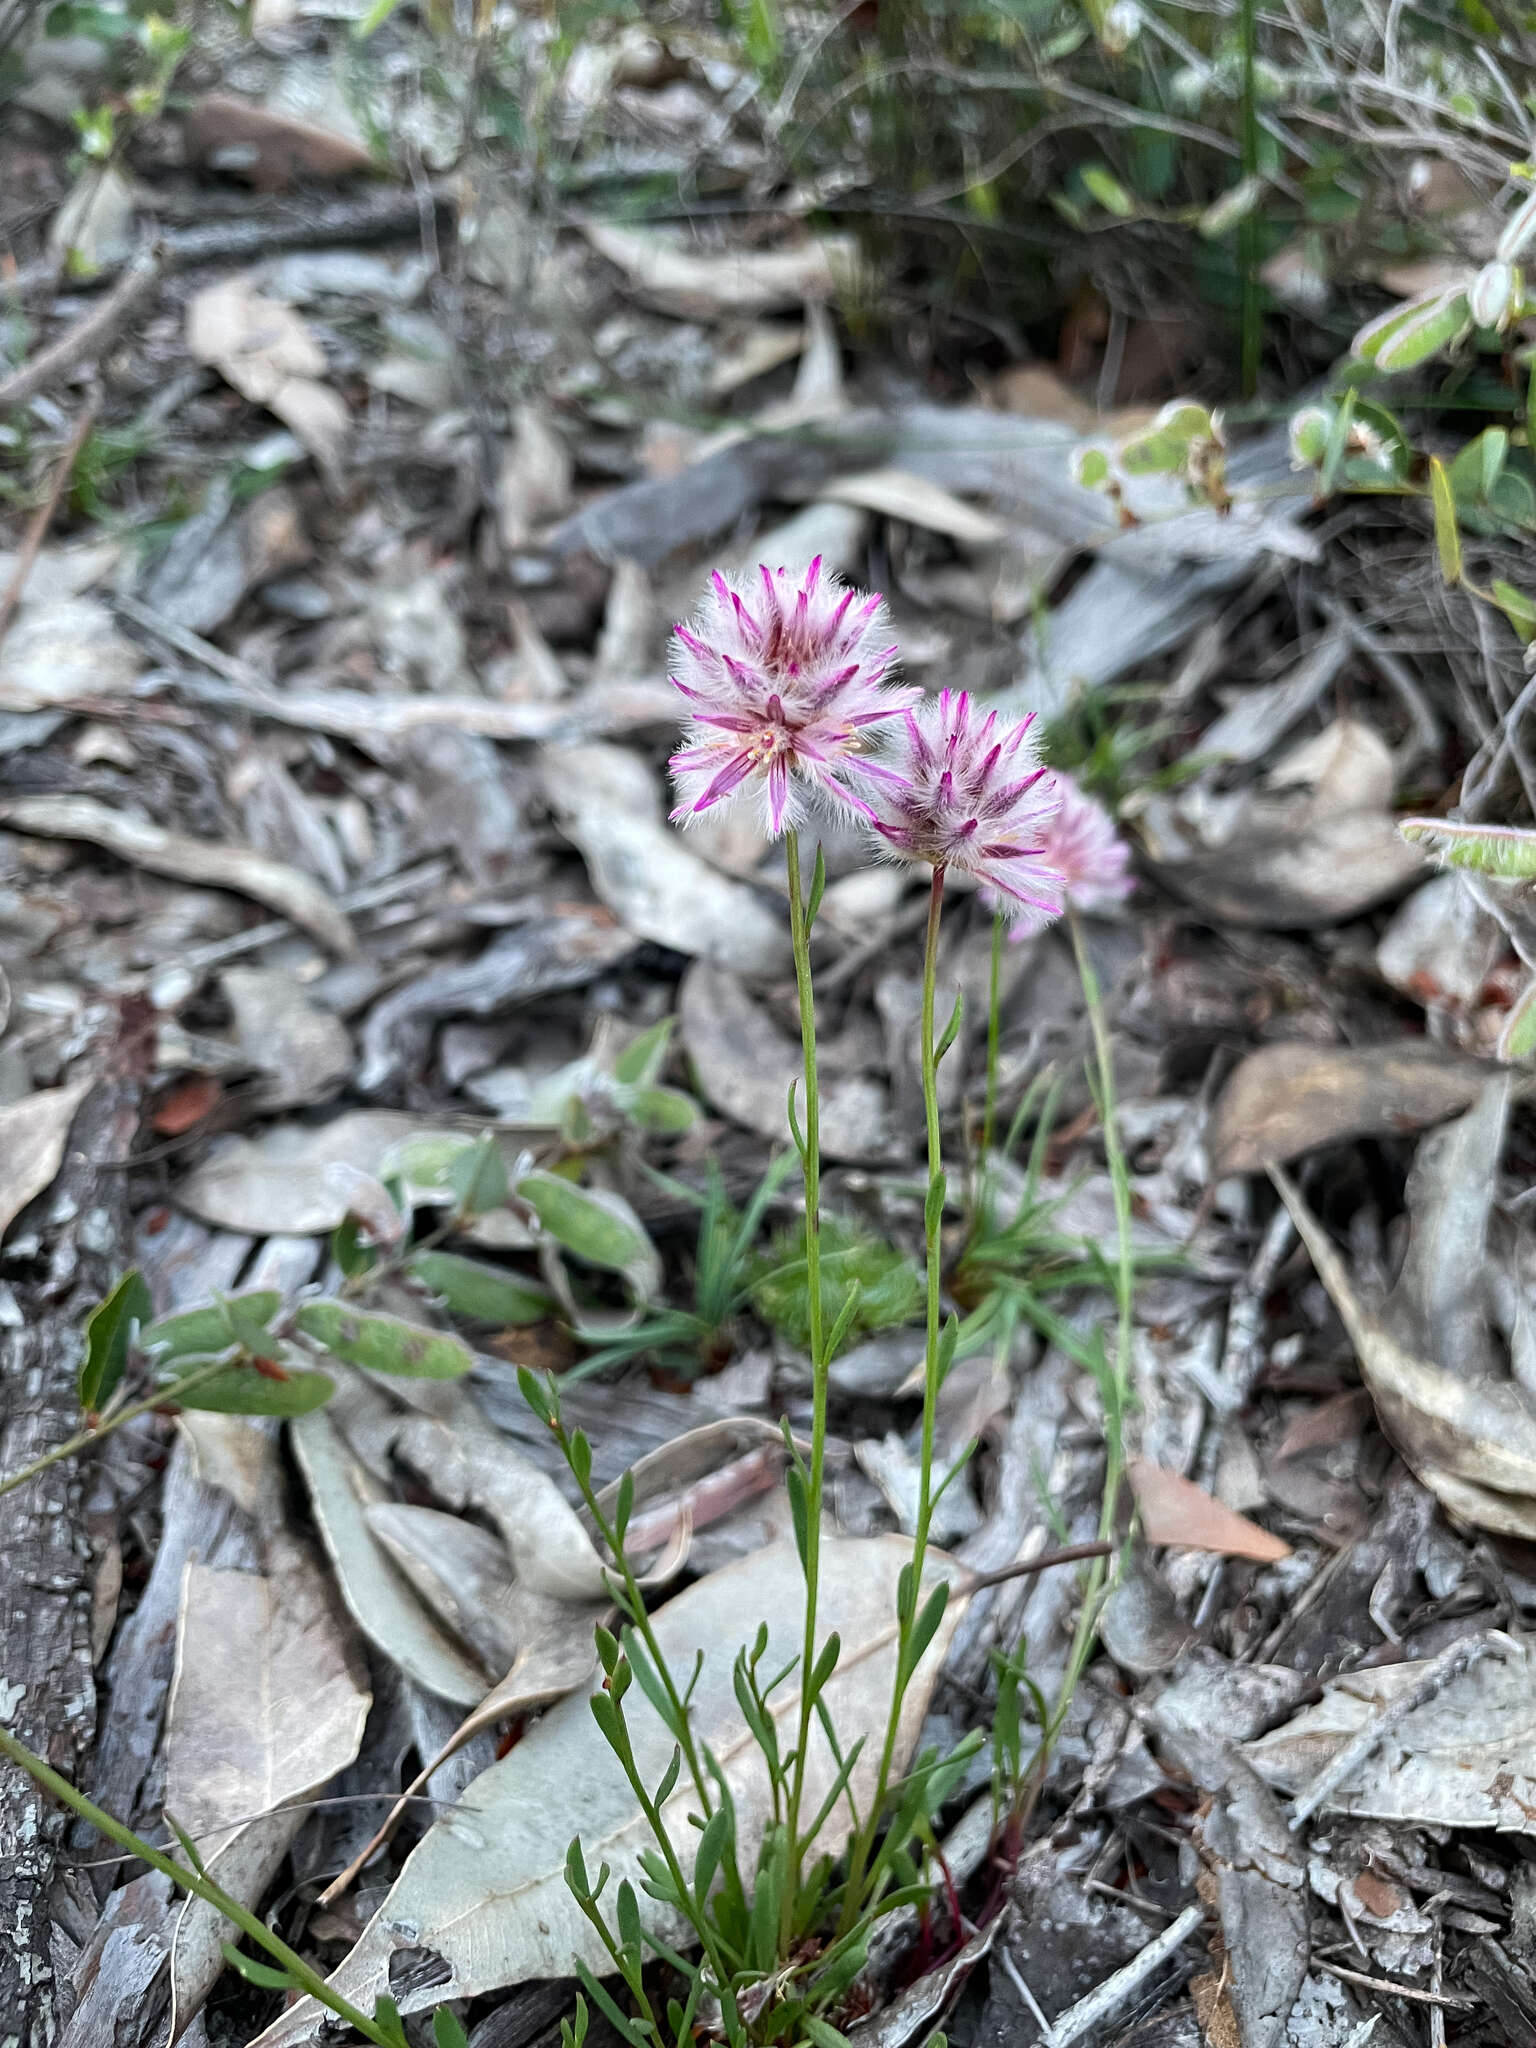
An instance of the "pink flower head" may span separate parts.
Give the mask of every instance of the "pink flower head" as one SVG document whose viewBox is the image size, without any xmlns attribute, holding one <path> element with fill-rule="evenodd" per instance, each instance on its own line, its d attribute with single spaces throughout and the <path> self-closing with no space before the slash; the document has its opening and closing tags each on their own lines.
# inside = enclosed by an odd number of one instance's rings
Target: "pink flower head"
<svg viewBox="0 0 1536 2048">
<path fill-rule="evenodd" d="M 869 818 L 874 814 L 842 778 L 852 765 L 878 779 L 889 773 L 866 757 L 867 730 L 902 711 L 919 693 L 885 681 L 896 655 L 882 599 L 845 588 L 816 558 L 798 582 L 784 569 L 761 568 L 739 588 L 717 571 L 698 618 L 676 628 L 677 687 L 691 704 L 685 745 L 670 761 L 678 798 L 673 820 L 689 820 L 749 788 L 762 792 L 767 826 L 775 836 L 794 818 L 797 780 Z"/>
<path fill-rule="evenodd" d="M 1094 910 L 1128 895 L 1136 884 L 1128 871 L 1129 849 L 1108 812 L 1067 777 L 1059 774 L 1056 779 L 1061 804 L 1045 833 L 1045 852 L 1048 863 L 1062 875 L 1068 903 L 1080 911 Z"/>
<path fill-rule="evenodd" d="M 901 736 L 887 763 L 898 775 L 872 783 L 867 790 L 875 813 L 874 829 L 894 852 L 970 877 L 997 896 L 1007 917 L 1037 926 L 1062 914 L 1064 883 L 1044 849 L 1058 801 L 1054 779 L 1041 764 L 1032 731 L 1034 715 L 1007 721 L 995 711 L 976 718 L 967 692 L 947 690 L 906 715 Z"/>
</svg>

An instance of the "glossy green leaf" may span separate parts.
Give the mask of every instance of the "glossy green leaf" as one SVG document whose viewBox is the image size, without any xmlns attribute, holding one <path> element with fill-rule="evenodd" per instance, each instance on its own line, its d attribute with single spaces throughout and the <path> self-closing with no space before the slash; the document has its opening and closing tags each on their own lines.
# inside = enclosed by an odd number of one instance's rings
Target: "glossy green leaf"
<svg viewBox="0 0 1536 2048">
<path fill-rule="evenodd" d="M 433 2032 L 436 2048 L 468 2048 L 468 2037 L 462 2023 L 450 2007 L 444 2005 L 436 2008 L 433 2013 Z"/>
<path fill-rule="evenodd" d="M 136 1268 L 123 1274 L 106 1298 L 92 1310 L 85 1323 L 86 1350 L 78 1374 L 78 1395 L 81 1408 L 91 1415 L 99 1411 L 121 1382 L 135 1330 L 153 1314 L 153 1303 L 146 1283 Z"/>
<path fill-rule="evenodd" d="M 587 1263 L 622 1274 L 636 1294 L 647 1299 L 659 1292 L 661 1280 L 660 1260 L 636 1214 L 623 1198 L 607 1190 L 587 1189 L 541 1168 L 524 1175 L 517 1185 L 517 1196 L 532 1209 L 540 1224 L 562 1249 Z"/>
<path fill-rule="evenodd" d="M 1499 879 L 1524 880 L 1536 879 L 1536 830 L 1504 826 L 1475 825 L 1432 818 L 1410 818 L 1400 821 L 1398 829 L 1403 838 L 1446 866 L 1470 869 Z"/>
<path fill-rule="evenodd" d="M 521 1326 L 541 1321 L 552 1313 L 553 1299 L 544 1287 L 494 1266 L 449 1253 L 429 1250 L 414 1254 L 407 1262 L 407 1269 L 455 1314 L 489 1324 Z"/>
<path fill-rule="evenodd" d="M 294 1317 L 297 1329 L 337 1358 L 364 1369 L 397 1376 L 448 1379 L 460 1378 L 472 1368 L 475 1357 L 459 1339 L 385 1314 L 365 1312 L 335 1299 L 317 1299 L 302 1303 Z"/>
<path fill-rule="evenodd" d="M 1358 360 L 1375 363 L 1378 359 L 1381 349 L 1388 345 L 1423 313 L 1439 307 L 1446 297 L 1445 286 L 1433 286 L 1398 303 L 1370 321 L 1357 332 L 1352 343 L 1352 353 Z"/>
<path fill-rule="evenodd" d="M 334 1391 L 334 1382 L 323 1372 L 285 1366 L 283 1378 L 275 1378 L 251 1365 L 234 1365 L 182 1394 L 176 1377 L 165 1382 L 161 1390 L 166 1400 L 188 1409 L 226 1414 L 289 1417 L 304 1415 L 326 1404 Z"/>
</svg>

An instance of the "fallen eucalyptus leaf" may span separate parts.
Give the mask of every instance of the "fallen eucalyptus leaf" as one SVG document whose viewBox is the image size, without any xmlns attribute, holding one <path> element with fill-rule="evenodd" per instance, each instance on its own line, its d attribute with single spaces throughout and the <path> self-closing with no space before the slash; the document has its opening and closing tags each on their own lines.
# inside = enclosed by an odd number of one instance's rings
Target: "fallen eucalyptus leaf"
<svg viewBox="0 0 1536 2048">
<path fill-rule="evenodd" d="M 279 301 L 258 296 L 249 277 L 236 275 L 195 291 L 187 307 L 187 347 L 194 359 L 212 366 L 251 403 L 264 406 L 286 423 L 326 470 L 334 470 L 350 426 L 350 411 L 340 395 L 319 381 L 327 368 L 324 354 L 300 315 Z"/>
<path fill-rule="evenodd" d="M 258 1901 L 308 1813 L 301 1803 L 322 1789 L 358 1755 L 371 1698 L 360 1663 L 332 1608 L 329 1588 L 307 1553 L 289 1538 L 275 1541 L 271 1576 L 216 1570 L 189 1561 L 184 1575 L 165 1743 L 165 1806 L 195 1842 L 209 1874 L 247 1905 Z M 202 1901 L 188 1901 L 175 1934 L 172 1969 L 177 2030 L 190 2023 L 222 1966 L 221 1942 L 228 1930 L 221 1916 Z"/>
<path fill-rule="evenodd" d="M 714 1107 L 770 1140 L 789 1143 L 788 1100 L 791 1086 L 801 1081 L 802 1058 L 799 1046 L 747 992 L 735 975 L 702 960 L 685 975 L 679 995 L 679 1026 L 701 1093 Z M 894 1144 L 886 1090 L 880 1083 L 861 1075 L 824 1076 L 821 1085 L 821 1147 L 824 1158 L 845 1161 L 882 1161 L 891 1158 Z"/>
<path fill-rule="evenodd" d="M 1260 787 L 1213 799 L 1201 788 L 1166 809 L 1152 833 L 1151 854 L 1168 884 L 1214 920 L 1292 930 L 1337 923 L 1404 889 L 1420 871 L 1411 851 L 1398 836 L 1390 810 L 1394 779 L 1393 758 L 1382 740 L 1363 723 L 1341 720 L 1291 751 Z"/>
<path fill-rule="evenodd" d="M 565 1856 L 571 1837 L 579 1833 L 589 1868 L 608 1862 L 615 1879 L 641 1884 L 638 1857 L 649 1832 L 621 1769 L 596 1727 L 584 1695 L 558 1704 L 428 1832 L 356 1946 L 329 1981 L 338 1992 L 366 2006 L 389 1985 L 389 1957 L 403 1942 L 434 1956 L 433 1982 L 402 1991 L 403 2012 L 537 1978 L 569 1976 L 578 1958 L 599 1974 L 613 1967 L 564 1883 Z M 699 1582 L 659 1609 L 652 1619 L 663 1651 L 674 1670 L 688 1671 L 698 1650 L 706 1652 L 693 1699 L 696 1732 L 723 1769 L 736 1803 L 740 1859 L 750 1867 L 771 1807 L 760 1751 L 740 1719 L 731 1679 L 732 1660 L 766 1618 L 770 1640 L 766 1663 L 776 1670 L 798 1656 L 804 1584 L 793 1544 L 778 1543 Z M 912 1550 L 902 1539 L 829 1539 L 823 1544 L 820 1592 L 822 1626 L 842 1639 L 842 1656 L 823 1696 L 834 1726 L 846 1730 L 876 1725 L 888 1702 L 894 1664 L 896 1581 Z M 900 1769 L 915 1739 L 948 1641 L 967 1601 L 957 1592 L 909 1689 L 897 1757 Z M 626 1702 L 639 1774 L 655 1784 L 672 1756 L 673 1740 L 636 1687 Z M 274 2021 L 251 2048 L 281 2048 L 314 2038 L 326 2015 L 307 1998 Z M 698 1799 L 691 1785 L 675 1791 L 665 1810 L 686 1871 L 698 1836 L 683 1819 Z M 814 1740 L 806 1771 L 806 1803 L 815 1812 L 833 1783 L 836 1768 L 824 1740 Z M 665 1940 L 686 1941 L 687 1931 L 640 1892 L 642 1920 Z M 798 1685 L 790 1678 L 773 1693 L 774 1719 L 787 1734 L 798 1711 Z M 839 1800 L 817 1843 L 835 1855 L 848 1832 L 847 1803 Z M 853 1799 L 867 1803 L 877 1762 L 867 1743 L 852 1776 Z"/>
<path fill-rule="evenodd" d="M 1142 1535 L 1147 1544 L 1180 1546 L 1260 1562 L 1274 1562 L 1291 1554 L 1291 1547 L 1281 1539 L 1225 1506 L 1202 1488 L 1175 1473 L 1138 1456 L 1129 1462 L 1128 1477 L 1140 1518 Z"/>
<path fill-rule="evenodd" d="M 474 1662 L 434 1620 L 382 1550 L 367 1523 L 366 1506 L 385 1497 L 384 1490 L 346 1448 L 327 1414 L 315 1413 L 291 1425 L 290 1439 L 307 1484 L 321 1538 L 334 1566 L 343 1601 L 368 1640 L 424 1689 L 464 1707 L 478 1704 L 486 1692 L 486 1678 Z"/>
<path fill-rule="evenodd" d="M 561 828 L 584 855 L 595 892 L 629 932 L 688 955 L 695 955 L 744 974 L 772 975 L 789 966 L 788 924 L 754 889 L 711 868 L 663 818 L 659 791 L 649 767 L 636 755 L 611 744 L 544 748 L 540 758 L 546 792 Z"/>
<path fill-rule="evenodd" d="M 0 1108 L 0 1161 L 4 1162 L 0 1193 L 0 1236 L 6 1231 L 23 1208 L 52 1184 L 60 1168 L 74 1114 L 93 1083 L 87 1076 L 61 1087 L 39 1091 Z"/>
<path fill-rule="evenodd" d="M 666 312 L 705 320 L 729 314 L 755 315 L 835 298 L 857 275 L 856 250 L 850 238 L 807 239 L 786 249 L 694 251 L 652 230 L 633 228 L 608 221 L 587 221 L 581 229 L 596 252 L 621 270 L 640 295 Z"/>
<path fill-rule="evenodd" d="M 227 969 L 220 982 L 231 1008 L 236 1042 L 250 1062 L 269 1077 L 261 1098 L 264 1107 L 287 1108 L 319 1102 L 334 1093 L 351 1074 L 353 1059 L 350 1035 L 339 1017 L 310 1000 L 295 977 L 276 969 Z"/>
<path fill-rule="evenodd" d="M 1346 1048 L 1301 1043 L 1268 1045 L 1244 1057 L 1227 1081 L 1213 1113 L 1207 1141 L 1214 1177 L 1259 1172 L 1269 1163 L 1283 1163 L 1317 1147 L 1364 1136 L 1398 1134 L 1441 1121 L 1469 1107 L 1492 1074 L 1489 1065 L 1420 1037 L 1388 1044 Z"/>
<path fill-rule="evenodd" d="M 471 1396 L 460 1386 L 445 1414 L 404 1419 L 394 1434 L 394 1454 L 427 1480 L 438 1497 L 458 1512 L 473 1506 L 497 1527 L 520 1585 L 532 1592 L 567 1601 L 591 1601 L 607 1598 L 604 1565 L 582 1521 L 552 1479 L 520 1454 L 482 1415 Z"/>
</svg>

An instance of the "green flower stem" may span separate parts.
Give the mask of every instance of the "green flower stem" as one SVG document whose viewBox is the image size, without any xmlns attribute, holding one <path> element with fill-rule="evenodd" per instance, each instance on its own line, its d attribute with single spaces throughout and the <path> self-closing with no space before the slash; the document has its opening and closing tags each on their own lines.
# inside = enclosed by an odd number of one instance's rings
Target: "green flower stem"
<svg viewBox="0 0 1536 2048">
<path fill-rule="evenodd" d="M 706 1818 L 713 1812 L 708 1780 L 693 1737 L 690 1709 L 679 1693 L 669 1665 L 657 1639 L 641 1589 L 616 1526 L 605 1516 L 590 1481 L 569 1456 L 569 1439 L 562 1423 L 556 1420 L 554 1433 L 597 1529 L 615 1559 L 615 1569 L 623 1583 L 629 1610 L 628 1618 L 644 1644 L 674 1714 L 679 1741 Z"/>
<path fill-rule="evenodd" d="M 321 1975 L 265 1925 L 261 1919 L 206 1876 L 173 1860 L 100 1808 L 19 1741 L 0 1722 L 0 1754 L 25 1771 L 45 1789 L 127 1853 L 154 1868 L 184 1890 L 210 1904 L 285 1970 L 303 1990 L 381 2048 L 399 2048 L 395 2037 L 333 1990 Z"/>
<path fill-rule="evenodd" d="M 987 1028 L 985 1096 L 980 1150 L 983 1165 L 992 1148 L 997 1106 L 1000 1059 L 1000 997 L 1001 969 L 1006 932 L 1006 921 L 1000 909 L 994 915 L 991 939 Z"/>
<path fill-rule="evenodd" d="M 1112 1545 L 1125 1472 L 1124 1415 L 1130 1396 L 1134 1260 L 1129 1172 L 1118 1128 L 1113 1055 L 1098 980 L 1090 962 L 1078 914 L 1070 906 L 1066 915 L 1090 1025 L 1094 1057 L 1094 1083 L 1114 1201 L 1117 1248 L 1114 1285 L 1117 1319 L 1111 1384 L 1105 1391 L 1105 1467 L 1098 1530 L 1100 1541 Z M 1092 1650 L 1113 1568 L 1113 1547 L 1090 1563 L 1074 1635 L 1061 1685 L 1031 1768 L 1021 1780 L 1017 1808 L 1022 1809 L 1037 1789 Z"/>
<path fill-rule="evenodd" d="M 816 1664 L 819 1561 L 830 1364 L 826 1356 L 820 1262 L 820 1196 L 819 1107 L 815 1017 L 810 954 L 810 923 L 802 887 L 798 832 L 790 828 L 785 837 L 791 933 L 800 1020 L 803 1061 L 802 1148 L 809 1341 L 813 1381 L 813 1422 L 807 1498 L 804 1560 L 806 1591 L 798 1729 L 786 1811 L 790 1864 L 781 1919 L 781 1940 L 786 1947 L 791 1934 L 793 1906 L 800 1890 L 800 1819 L 814 1708 L 810 1682 Z"/>
<path fill-rule="evenodd" d="M 921 1071 L 927 1147 L 928 1195 L 925 1204 L 926 1340 L 919 1490 L 910 1572 L 911 1595 L 900 1613 L 896 1663 L 891 1702 L 877 1776 L 866 1817 L 852 1844 L 839 1933 L 850 1932 L 864 1903 L 865 1883 L 892 1774 L 905 1694 L 912 1676 L 911 1646 L 915 1624 L 923 1604 L 922 1578 L 932 1516 L 934 1444 L 941 1361 L 943 1173 L 935 1012 L 938 946 L 946 869 L 939 865 L 933 869 L 926 929 L 921 1007 Z"/>
<path fill-rule="evenodd" d="M 0 1479 L 0 1496 L 11 1492 L 50 1467 L 102 1441 L 129 1422 L 146 1413 L 175 1404 L 182 1395 L 238 1367 L 238 1361 L 224 1356 L 162 1387 L 139 1401 L 117 1410 L 68 1438 L 21 1469 Z"/>
</svg>

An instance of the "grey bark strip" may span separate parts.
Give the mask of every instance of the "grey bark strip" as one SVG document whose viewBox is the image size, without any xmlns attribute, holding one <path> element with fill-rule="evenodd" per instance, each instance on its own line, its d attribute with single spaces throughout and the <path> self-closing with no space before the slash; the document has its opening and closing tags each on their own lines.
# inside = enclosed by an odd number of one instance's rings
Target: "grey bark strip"
<svg viewBox="0 0 1536 2048">
<path fill-rule="evenodd" d="M 62 1222 L 48 1244 L 46 1276 L 23 1293 L 21 1324 L 0 1331 L 0 1471 L 14 1470 L 62 1442 L 77 1421 L 75 1382 L 80 1321 L 111 1283 L 114 1251 L 126 1238 L 126 1176 L 101 1169 L 126 1157 L 137 1119 L 139 1084 L 124 1056 L 82 1102 L 51 1201 Z M 96 1703 L 90 1648 L 87 1547 L 79 1515 L 83 1471 L 77 1461 L 64 1461 L 0 1501 L 0 1556 L 4 1559 L 5 1597 L 0 1606 L 0 1710 L 10 1731 L 64 1774 L 75 1775 L 94 1731 Z M 52 1979 L 49 1898 L 68 1815 L 56 1810 L 29 1777 L 0 1770 L 0 2041 L 7 2048 L 43 2048 L 55 2038 L 58 1995 Z"/>
</svg>

